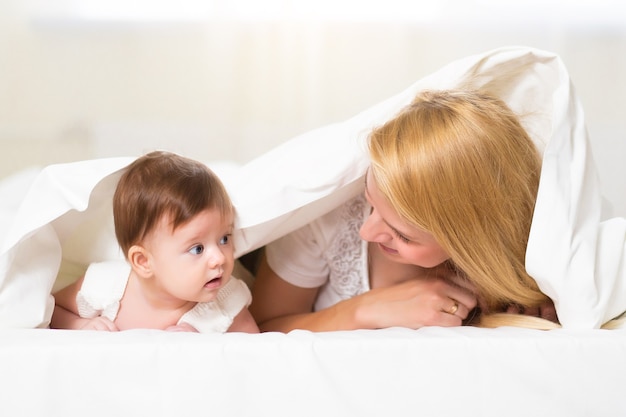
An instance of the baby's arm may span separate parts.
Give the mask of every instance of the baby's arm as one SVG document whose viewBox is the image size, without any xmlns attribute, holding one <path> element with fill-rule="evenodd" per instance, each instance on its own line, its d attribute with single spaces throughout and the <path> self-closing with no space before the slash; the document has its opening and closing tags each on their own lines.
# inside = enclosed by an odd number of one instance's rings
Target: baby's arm
<svg viewBox="0 0 626 417">
<path fill-rule="evenodd" d="M 199 332 L 197 329 L 188 323 L 184 322 L 179 323 L 179 324 L 167 327 L 165 330 L 167 331 L 174 332 Z"/>
<path fill-rule="evenodd" d="M 244 307 L 237 316 L 235 316 L 227 332 L 259 333 L 259 329 L 250 312 Z M 178 325 L 170 326 L 164 330 L 166 331 L 181 332 L 201 332 L 189 323 L 184 321 L 177 324 Z"/>
<path fill-rule="evenodd" d="M 237 316 L 235 316 L 232 323 L 226 332 L 235 332 L 256 333 L 260 332 L 258 327 L 251 314 L 247 308 L 243 308 Z M 182 322 L 176 325 L 166 328 L 167 331 L 190 332 L 199 332 L 197 329 L 187 322 Z"/>
<path fill-rule="evenodd" d="M 239 314 L 233 319 L 233 322 L 227 331 L 228 332 L 236 332 L 255 333 L 259 333 L 259 329 L 256 322 L 247 308 L 243 308 Z"/>
<path fill-rule="evenodd" d="M 105 317 L 83 318 L 79 316 L 76 301 L 76 296 L 82 285 L 84 277 L 81 277 L 75 282 L 53 294 L 55 301 L 55 306 L 51 321 L 50 327 L 56 329 L 74 329 L 93 330 L 116 331 L 118 330 L 114 323 Z"/>
</svg>

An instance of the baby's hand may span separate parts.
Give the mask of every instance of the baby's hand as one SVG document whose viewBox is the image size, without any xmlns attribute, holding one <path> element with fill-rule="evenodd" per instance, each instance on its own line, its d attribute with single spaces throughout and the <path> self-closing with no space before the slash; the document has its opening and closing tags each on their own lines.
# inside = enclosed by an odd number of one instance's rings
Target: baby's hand
<svg viewBox="0 0 626 417">
<path fill-rule="evenodd" d="M 184 322 L 178 325 L 170 326 L 164 330 L 167 330 L 165 331 L 180 332 L 199 332 L 194 327 L 187 323 Z"/>
<path fill-rule="evenodd" d="M 100 316 L 89 320 L 80 330 L 87 330 L 108 331 L 120 331 L 117 327 L 112 321 L 105 317 Z"/>
</svg>

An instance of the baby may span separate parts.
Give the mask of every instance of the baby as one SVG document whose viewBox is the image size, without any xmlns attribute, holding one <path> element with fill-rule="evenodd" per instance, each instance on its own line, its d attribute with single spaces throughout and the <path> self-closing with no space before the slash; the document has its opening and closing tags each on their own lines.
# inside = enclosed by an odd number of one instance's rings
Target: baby
<svg viewBox="0 0 626 417">
<path fill-rule="evenodd" d="M 167 152 L 158 151 L 149 153 L 130 164 L 118 183 L 113 200 L 113 211 L 116 237 L 127 261 L 113 261 L 91 264 L 83 277 L 54 294 L 56 306 L 51 321 L 52 328 L 114 331 L 139 328 L 205 332 L 242 332 L 255 333 L 259 330 L 248 309 L 252 297 L 245 283 L 231 276 L 234 266 L 234 249 L 231 237 L 235 213 L 232 203 L 221 181 L 211 170 L 199 162 Z"/>
</svg>

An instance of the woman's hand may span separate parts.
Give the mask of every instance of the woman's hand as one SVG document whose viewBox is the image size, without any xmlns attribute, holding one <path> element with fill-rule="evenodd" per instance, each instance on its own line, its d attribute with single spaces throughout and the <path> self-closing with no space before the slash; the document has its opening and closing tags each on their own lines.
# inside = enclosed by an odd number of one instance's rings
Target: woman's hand
<svg viewBox="0 0 626 417">
<path fill-rule="evenodd" d="M 406 327 L 415 329 L 425 326 L 460 326 L 462 322 L 476 306 L 477 301 L 472 292 L 441 278 L 417 278 L 389 287 L 377 288 L 345 302 L 352 302 L 357 303 L 355 316 L 358 327 L 367 328 Z"/>
</svg>

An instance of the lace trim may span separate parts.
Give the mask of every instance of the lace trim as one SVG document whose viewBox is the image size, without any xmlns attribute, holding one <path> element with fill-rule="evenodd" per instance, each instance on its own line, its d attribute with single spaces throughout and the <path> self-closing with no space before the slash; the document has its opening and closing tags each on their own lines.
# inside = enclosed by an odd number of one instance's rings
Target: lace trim
<svg viewBox="0 0 626 417">
<path fill-rule="evenodd" d="M 364 214 L 367 202 L 362 195 L 353 199 L 344 205 L 339 214 L 340 225 L 334 241 L 327 252 L 327 260 L 330 270 L 329 284 L 342 299 L 351 298 L 363 292 L 362 283 L 363 247 L 359 233 L 360 228 L 364 219 Z"/>
</svg>

